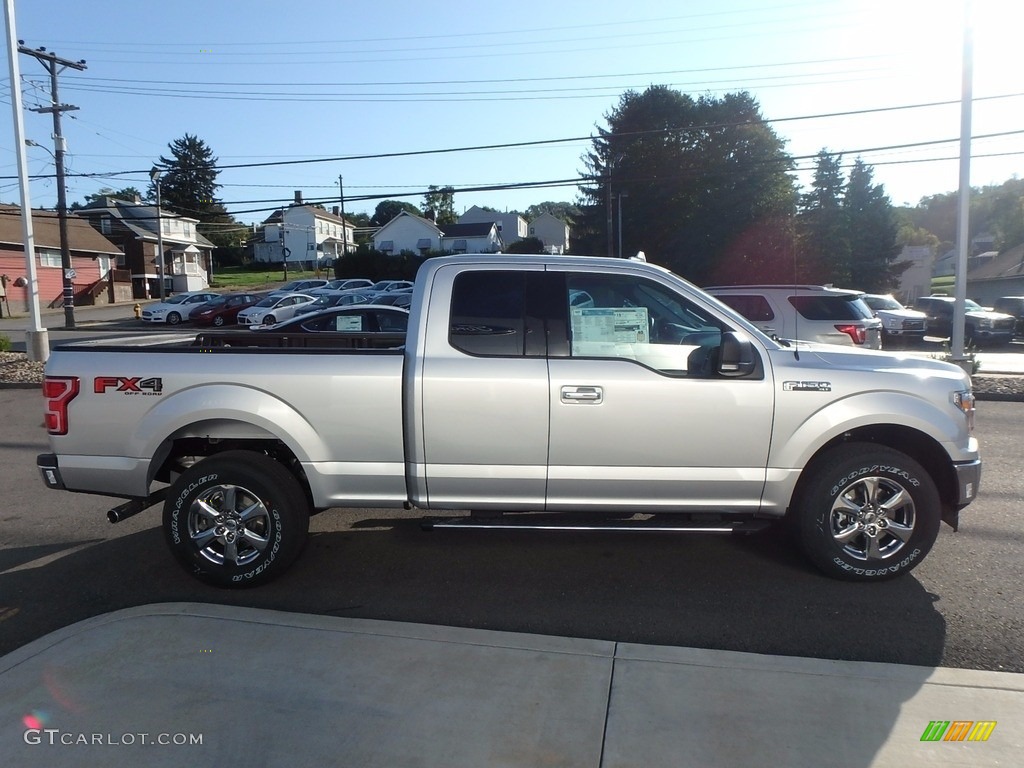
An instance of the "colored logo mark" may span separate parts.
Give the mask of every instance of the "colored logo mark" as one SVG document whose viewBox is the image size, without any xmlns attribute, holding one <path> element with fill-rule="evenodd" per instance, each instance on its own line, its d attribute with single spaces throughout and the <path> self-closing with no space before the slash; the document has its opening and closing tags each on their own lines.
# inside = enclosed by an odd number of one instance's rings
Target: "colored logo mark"
<svg viewBox="0 0 1024 768">
<path fill-rule="evenodd" d="M 960 742 L 967 741 L 987 741 L 997 725 L 997 721 L 930 721 L 919 741 L 935 742 L 940 741 Z"/>
</svg>

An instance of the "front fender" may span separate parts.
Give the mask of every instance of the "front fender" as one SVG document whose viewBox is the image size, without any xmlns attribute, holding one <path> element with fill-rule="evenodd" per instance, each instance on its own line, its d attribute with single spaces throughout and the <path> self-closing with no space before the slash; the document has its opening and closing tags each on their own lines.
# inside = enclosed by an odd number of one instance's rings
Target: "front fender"
<svg viewBox="0 0 1024 768">
<path fill-rule="evenodd" d="M 953 410 L 952 404 L 941 403 L 910 392 L 895 390 L 856 393 L 805 413 L 800 419 L 788 419 L 782 415 L 791 410 L 781 398 L 769 458 L 769 468 L 799 469 L 804 468 L 822 447 L 851 430 L 887 425 L 895 425 L 917 431 L 940 445 L 953 460 L 964 461 L 977 459 L 976 445 L 970 436 L 965 418 Z"/>
</svg>

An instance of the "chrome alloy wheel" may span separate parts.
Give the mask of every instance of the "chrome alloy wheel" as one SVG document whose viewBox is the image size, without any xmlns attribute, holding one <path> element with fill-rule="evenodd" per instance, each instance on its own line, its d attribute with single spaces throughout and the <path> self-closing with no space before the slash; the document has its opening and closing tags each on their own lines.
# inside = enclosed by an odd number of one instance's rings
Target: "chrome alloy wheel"
<svg viewBox="0 0 1024 768">
<path fill-rule="evenodd" d="M 899 483 L 889 478 L 874 476 L 863 478 L 851 484 L 837 497 L 829 515 L 830 532 L 835 542 L 849 556 L 860 561 L 884 560 L 890 558 L 903 549 L 914 532 L 916 521 L 916 508 L 911 494 Z"/>
<path fill-rule="evenodd" d="M 217 485 L 206 489 L 204 493 L 193 500 L 187 516 L 188 534 L 200 555 L 215 564 L 245 565 L 258 558 L 270 541 L 270 512 L 262 500 L 244 487 L 233 485 Z"/>
</svg>

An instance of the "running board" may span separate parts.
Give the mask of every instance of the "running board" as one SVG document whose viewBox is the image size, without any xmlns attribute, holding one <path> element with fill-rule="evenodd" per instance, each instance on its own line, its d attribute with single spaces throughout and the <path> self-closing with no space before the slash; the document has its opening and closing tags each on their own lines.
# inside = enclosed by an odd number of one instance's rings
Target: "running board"
<svg viewBox="0 0 1024 768">
<path fill-rule="evenodd" d="M 771 520 L 756 520 L 724 521 L 711 523 L 691 522 L 667 523 L 663 521 L 630 520 L 614 521 L 604 520 L 569 522 L 562 522 L 521 519 L 509 519 L 501 516 L 492 518 L 469 516 L 446 518 L 424 517 L 420 524 L 424 530 L 443 529 L 479 529 L 569 531 L 661 532 L 714 533 L 724 534 L 729 533 L 749 534 L 761 531 L 773 525 Z"/>
</svg>

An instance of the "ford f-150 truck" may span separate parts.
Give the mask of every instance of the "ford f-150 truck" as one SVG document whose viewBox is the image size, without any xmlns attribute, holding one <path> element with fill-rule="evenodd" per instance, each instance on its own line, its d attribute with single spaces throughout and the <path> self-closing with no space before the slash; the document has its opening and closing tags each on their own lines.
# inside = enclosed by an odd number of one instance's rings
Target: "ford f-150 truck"
<svg viewBox="0 0 1024 768">
<path fill-rule="evenodd" d="M 927 556 L 943 519 L 955 529 L 960 510 L 977 496 L 981 464 L 973 427 L 974 403 L 969 378 L 960 368 L 937 360 L 770 338 L 723 304 L 667 270 L 637 261 L 596 257 L 485 255 L 431 258 L 417 276 L 406 343 L 392 348 L 252 347 L 220 343 L 159 350 L 60 346 L 47 362 L 43 396 L 51 451 L 36 460 L 48 487 L 128 499 L 108 514 L 114 521 L 162 501 L 164 535 L 175 557 L 196 577 L 221 586 L 263 583 L 287 568 L 303 547 L 311 514 L 332 507 L 415 507 L 438 516 L 435 525 L 509 526 L 744 531 L 786 518 L 808 558 L 824 572 L 840 579 L 874 581 L 907 573 Z"/>
</svg>

